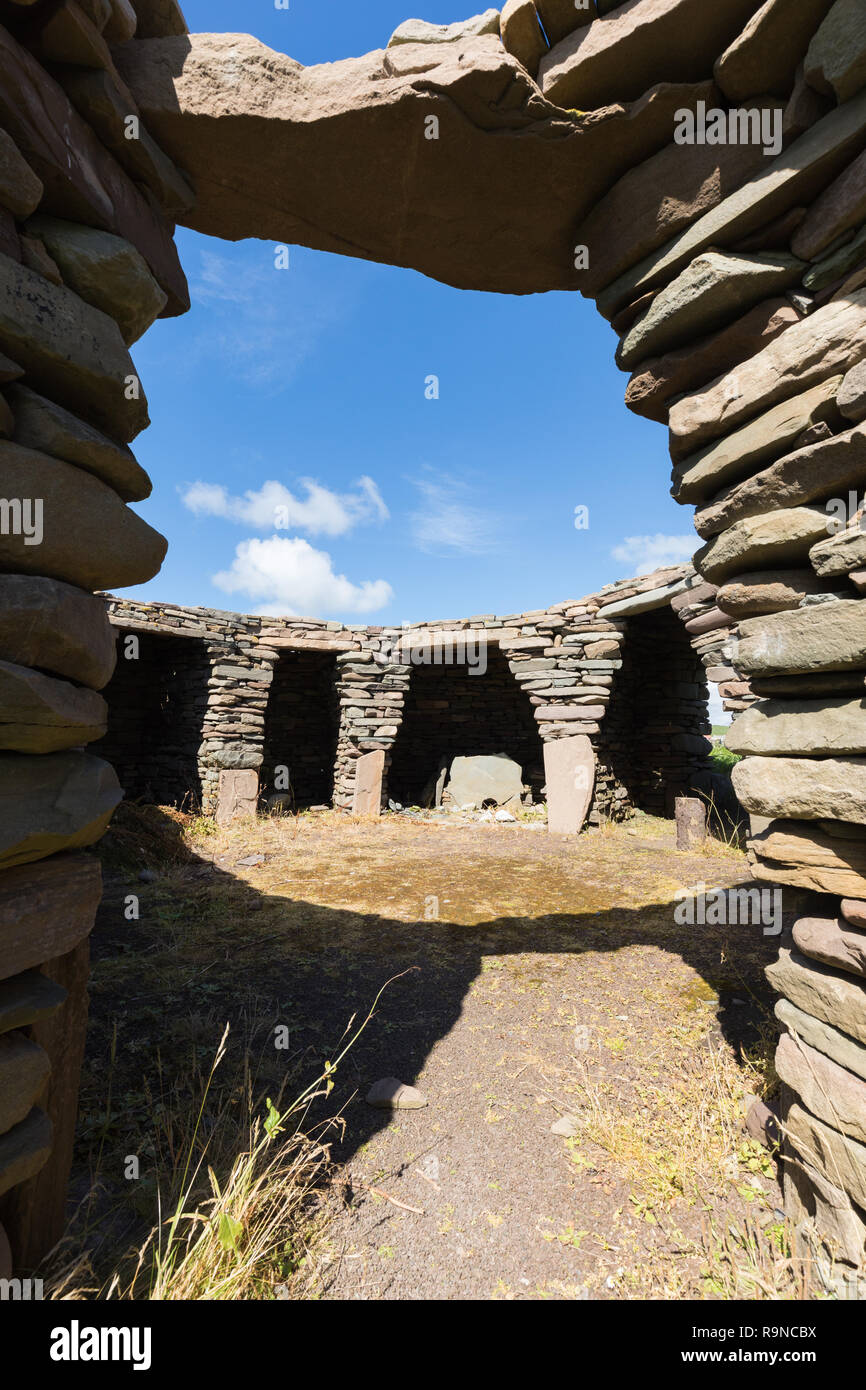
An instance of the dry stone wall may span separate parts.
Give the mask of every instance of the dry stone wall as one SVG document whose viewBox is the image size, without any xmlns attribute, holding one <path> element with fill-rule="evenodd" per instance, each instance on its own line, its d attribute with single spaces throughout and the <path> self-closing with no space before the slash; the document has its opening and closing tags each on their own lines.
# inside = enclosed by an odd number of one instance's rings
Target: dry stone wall
<svg viewBox="0 0 866 1390">
<path fill-rule="evenodd" d="M 361 58 L 307 68 L 242 35 L 189 35 L 174 0 L 7 2 L 0 13 L 0 439 L 6 506 L 0 537 L 0 629 L 3 828 L 0 850 L 1 969 L 21 992 L 32 969 L 68 991 L 50 1016 L 14 1025 L 49 1059 L 30 1066 L 29 1112 L 0 1133 L 2 1211 L 21 1259 L 40 1251 L 58 1222 L 84 1016 L 84 948 L 98 883 L 82 849 L 103 831 L 120 790 L 106 763 L 81 750 L 106 724 L 99 694 L 113 667 L 103 606 L 91 593 L 145 580 L 160 566 L 165 543 L 128 507 L 150 489 L 128 446 L 148 417 L 128 346 L 155 315 L 182 312 L 189 301 L 171 235 L 175 220 L 222 237 L 261 236 L 412 267 L 457 286 L 515 293 L 574 288 L 593 298 L 617 334 L 629 408 L 669 425 L 674 497 L 697 508 L 698 574 L 671 597 L 703 667 L 735 711 L 736 789 L 752 820 L 751 857 L 760 879 L 815 889 L 824 903 L 770 971 L 779 993 L 788 1211 L 819 1228 L 856 1264 L 866 1239 L 866 1082 L 858 1065 L 866 990 L 858 938 L 866 926 L 866 544 L 862 527 L 866 414 L 866 14 L 861 0 L 601 0 L 514 0 L 463 25 L 402 25 L 387 46 Z M 621 622 L 653 610 L 649 595 L 623 590 L 492 626 L 547 744 L 584 732 L 598 740 L 620 656 Z M 199 757 L 204 802 L 215 802 L 221 775 L 261 767 L 263 721 L 284 626 L 233 631 L 204 617 L 213 656 Z M 348 805 L 360 755 L 391 752 L 413 668 L 392 635 L 297 623 L 298 639 L 336 649 L 340 709 L 334 799 Z M 62 1060 L 57 1053 L 58 1018 L 68 1034 Z M 34 1056 L 13 1037 L 9 1057 Z M 17 921 L 30 923 L 23 951 Z"/>
<path fill-rule="evenodd" d="M 114 61 L 119 45 L 186 29 L 172 0 L 87 0 L 24 4 L 15 2 L 0 10 L 0 641 L 0 1215 L 19 1267 L 32 1267 L 62 1233 L 87 1013 L 88 939 L 102 888 L 98 862 L 83 852 L 102 835 L 122 794 L 118 778 L 94 745 L 105 737 L 108 711 L 102 694 L 115 666 L 115 647 L 104 601 L 94 591 L 149 580 L 159 568 L 167 545 L 128 505 L 149 496 L 151 483 L 129 446 L 148 421 L 146 396 L 128 349 L 156 317 L 183 313 L 190 301 L 172 237 L 178 212 L 190 210 L 195 198 L 187 178 L 154 138 Z"/>
</svg>

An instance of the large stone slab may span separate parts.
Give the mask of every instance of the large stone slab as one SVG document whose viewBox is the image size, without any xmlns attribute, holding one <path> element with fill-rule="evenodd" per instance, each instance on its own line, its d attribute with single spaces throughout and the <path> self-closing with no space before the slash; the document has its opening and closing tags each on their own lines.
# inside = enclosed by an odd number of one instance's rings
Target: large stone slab
<svg viewBox="0 0 866 1390">
<path fill-rule="evenodd" d="M 253 769 L 222 769 L 219 775 L 217 805 L 215 815 L 216 824 L 222 826 L 230 824 L 238 817 L 248 819 L 254 818 L 258 808 L 259 780 L 258 772 Z"/>
<path fill-rule="evenodd" d="M 62 219 L 38 215 L 28 221 L 27 230 L 41 240 L 59 268 L 65 284 L 88 303 L 101 310 L 118 324 L 125 344 L 129 346 L 142 336 L 166 306 L 167 296 L 151 273 L 143 257 L 131 243 L 114 234 Z"/>
<path fill-rule="evenodd" d="M 483 13 L 469 19 L 447 24 L 436 24 L 417 19 L 409 19 L 400 24 L 392 34 L 388 44 L 389 48 L 407 44 L 435 44 L 459 42 L 484 35 L 499 35 L 499 12 L 494 9 L 488 9 Z"/>
<path fill-rule="evenodd" d="M 796 507 L 777 511 L 761 516 L 750 516 L 736 523 L 710 541 L 695 554 L 694 566 L 710 582 L 719 584 L 726 578 L 744 570 L 795 565 L 805 561 L 811 547 L 820 539 L 827 536 L 827 514 L 822 508 Z"/>
<path fill-rule="evenodd" d="M 55 960 L 72 952 L 91 931 L 102 891 L 101 867 L 97 859 L 81 854 L 63 854 L 35 865 L 12 868 L 0 873 L 0 979 L 16 976 L 44 962 Z"/>
<path fill-rule="evenodd" d="M 166 314 L 183 313 L 189 308 L 188 289 L 175 246 L 170 223 L 148 200 L 77 112 L 48 70 L 0 27 L 0 121 L 45 187 L 40 210 L 114 232 L 136 245 L 169 298 Z"/>
<path fill-rule="evenodd" d="M 777 295 L 798 283 L 807 267 L 803 261 L 784 253 L 765 253 L 761 256 L 709 251 L 696 257 L 689 266 L 656 296 L 647 311 L 626 334 L 617 355 L 617 363 L 622 369 L 631 370 L 646 359 L 682 346 L 692 340 L 719 329 L 772 295 Z"/>
<path fill-rule="evenodd" d="M 33 1177 L 46 1163 L 51 1153 L 52 1137 L 52 1126 L 48 1117 L 41 1109 L 34 1107 L 26 1118 L 5 1134 L 0 1135 L 0 1195 Z"/>
<path fill-rule="evenodd" d="M 517 58 L 533 77 L 537 74 L 539 64 L 548 47 L 540 26 L 534 0 L 507 0 L 500 15 L 500 28 L 502 41 L 507 51 Z"/>
<path fill-rule="evenodd" d="M 832 5 L 834 0 L 766 0 L 755 12 L 743 30 L 717 60 L 714 69 L 716 81 L 730 102 L 735 103 L 752 96 L 774 93 L 783 96 L 789 95 L 793 87 L 798 66 L 803 60 L 813 36 Z"/>
<path fill-rule="evenodd" d="M 575 32 L 554 47 L 540 64 L 538 80 L 546 97 L 559 106 L 589 111 L 611 102 L 635 99 L 656 81 L 697 81 L 710 70 L 717 56 L 737 34 L 754 9 L 753 0 L 718 0 L 709 10 L 703 0 L 629 0 L 604 18 Z"/>
<path fill-rule="evenodd" d="M 747 182 L 766 162 L 761 148 L 752 145 L 686 146 L 671 143 L 640 165 L 628 171 L 600 201 L 575 231 L 575 243 L 588 247 L 589 268 L 579 276 L 581 293 L 592 298 L 619 276 L 668 241 Z"/>
<path fill-rule="evenodd" d="M 843 107 L 835 109 L 814 124 L 766 168 L 669 242 L 621 275 L 598 299 L 599 310 L 608 318 L 645 293 L 667 283 L 699 253 L 711 247 L 730 247 L 797 207 L 806 207 L 866 146 L 866 95 L 861 94 Z"/>
<path fill-rule="evenodd" d="M 44 1050 L 19 1031 L 14 1030 L 0 1034 L 0 1136 L 25 1119 L 40 1095 L 50 1074 L 50 1061 Z"/>
<path fill-rule="evenodd" d="M 603 6 L 608 0 L 572 0 L 537 0 L 537 8 L 546 34 L 551 45 L 557 44 L 569 34 L 587 25 L 596 19 L 598 14 L 603 12 Z"/>
<path fill-rule="evenodd" d="M 840 1030 L 862 1044 L 866 1042 L 866 985 L 852 976 L 844 974 L 805 957 L 795 950 L 782 947 L 778 960 L 766 968 L 766 974 L 771 986 L 808 1014 Z"/>
<path fill-rule="evenodd" d="M 38 970 L 29 970 L 8 979 L 0 980 L 0 1035 L 12 1030 L 31 1026 L 52 1017 L 63 1005 L 67 998 L 67 991 Z"/>
<path fill-rule="evenodd" d="M 592 801 L 596 772 L 595 753 L 590 739 L 584 734 L 545 742 L 544 755 L 548 825 L 549 834 L 578 835 L 585 823 Z"/>
<path fill-rule="evenodd" d="M 709 537 L 747 517 L 813 502 L 818 499 L 847 498 L 850 490 L 860 488 L 866 481 L 866 426 L 861 426 L 794 452 L 745 481 L 726 489 L 707 506 L 700 509 L 695 515 L 695 526 L 701 537 Z M 857 565 L 833 565 L 825 571 L 815 560 L 816 552 L 820 558 L 826 553 L 820 542 L 809 555 L 817 574 L 846 572 Z"/>
<path fill-rule="evenodd" d="M 815 892 L 838 895 L 866 892 L 866 842 L 829 834 L 820 824 L 795 821 L 773 820 L 767 828 L 749 839 L 749 851 L 755 877 L 765 881 L 781 883 Z"/>
<path fill-rule="evenodd" d="M 499 806 L 520 798 L 524 789 L 522 770 L 520 765 L 504 754 L 456 757 L 451 763 L 448 780 L 445 789 L 445 797 L 456 806 L 474 805 L 479 809 L 489 802 Z"/>
<path fill-rule="evenodd" d="M 88 754 L 76 752 L 64 752 L 32 757 L 14 753 L 0 753 L 0 867 L 7 868 L 41 859 L 63 850 L 81 848 L 94 844 L 102 835 L 123 795 L 116 774 L 107 763 Z"/>
<path fill-rule="evenodd" d="M 861 0 L 837 0 L 811 41 L 805 60 L 805 73 L 810 84 L 820 91 L 832 91 L 839 102 L 848 102 L 866 83 L 866 17 Z"/>
<path fill-rule="evenodd" d="M 826 583 L 818 578 L 812 569 L 764 571 L 741 574 L 727 581 L 717 592 L 716 600 L 718 607 L 732 618 L 740 619 L 762 614 L 796 610 L 805 596 L 826 591 Z"/>
<path fill-rule="evenodd" d="M 104 599 L 55 580 L 31 575 L 0 574 L 0 659 L 23 666 L 36 667 L 64 676 L 95 689 L 101 689 L 110 679 L 116 664 L 115 634 L 110 624 Z"/>
<path fill-rule="evenodd" d="M 866 669 L 866 605 L 855 599 L 823 604 L 793 612 L 746 620 L 739 625 L 739 636 L 733 646 L 732 663 L 746 675 L 778 675 L 804 672 L 843 671 L 850 667 Z"/>
<path fill-rule="evenodd" d="M 775 1057 L 775 1066 L 780 1079 L 794 1090 L 810 1112 L 837 1130 L 862 1143 L 866 1140 L 866 1083 L 803 1041 L 786 1033 L 780 1038 Z"/>
<path fill-rule="evenodd" d="M 847 1194 L 860 1207 L 866 1207 L 866 1147 L 813 1116 L 802 1106 L 793 1103 L 786 1117 L 786 1133 L 796 1149 L 808 1159 L 810 1165 L 816 1168 Z"/>
<path fill-rule="evenodd" d="M 720 440 L 683 459 L 674 467 L 672 493 L 679 502 L 703 502 L 713 497 L 723 488 L 758 470 L 762 466 L 795 448 L 804 432 L 823 422 L 839 420 L 836 397 L 842 378 L 837 375 L 780 404 Z"/>
<path fill-rule="evenodd" d="M 751 814 L 775 818 L 785 817 L 808 820 L 838 819 L 866 825 L 866 759 L 853 757 L 815 759 L 749 756 L 732 769 L 732 783 L 740 803 Z"/>
<path fill-rule="evenodd" d="M 841 919 L 807 917 L 799 919 L 793 926 L 793 942 L 803 954 L 832 967 L 860 977 L 866 976 L 866 933 L 851 926 Z"/>
<path fill-rule="evenodd" d="M 43 753 L 81 746 L 104 737 L 107 729 L 108 706 L 101 695 L 25 667 L 0 660 L 0 749 L 29 753 Z"/>
<path fill-rule="evenodd" d="M 385 757 L 385 750 L 375 750 L 359 757 L 355 764 L 355 775 L 352 806 L 353 816 L 381 816 Z"/>
<path fill-rule="evenodd" d="M 574 228 L 617 178 L 670 142 L 677 111 L 711 99 L 716 90 L 705 74 L 699 84 L 659 84 L 630 106 L 612 106 L 583 117 L 545 102 L 527 69 L 491 35 L 456 43 L 409 45 L 307 69 L 244 35 L 194 35 L 126 45 L 114 53 L 150 132 L 194 184 L 198 203 L 182 221 L 207 234 L 233 239 L 255 236 L 414 268 L 457 287 L 504 292 L 578 288 Z M 428 139 L 431 115 L 439 120 L 438 139 Z M 394 192 L 371 199 L 371 186 Z M 219 120 L 218 161 L 212 134 Z"/>
<path fill-rule="evenodd" d="M 39 204 L 43 191 L 43 185 L 24 159 L 14 142 L 5 130 L 0 130 L 0 204 L 19 219 L 29 216 Z"/>
<path fill-rule="evenodd" d="M 43 575 L 87 589 L 110 590 L 148 580 L 159 571 L 167 549 L 167 541 L 121 501 L 117 494 L 90 473 L 44 454 L 0 440 L 0 465 L 6 497 L 14 499 L 36 499 L 41 502 L 41 542 L 30 544 L 28 534 L 0 534 L 0 571 Z"/>
<path fill-rule="evenodd" d="M 733 752 L 741 755 L 780 756 L 800 755 L 820 757 L 848 754 L 857 755 L 866 753 L 866 693 L 863 698 L 802 701 L 760 701 L 736 717 L 726 739 L 726 746 Z"/>
<path fill-rule="evenodd" d="M 857 525 L 817 543 L 809 551 L 809 559 L 817 574 L 823 577 L 844 576 L 854 571 L 862 569 L 866 563 L 866 533 Z"/>
<path fill-rule="evenodd" d="M 793 253 L 813 262 L 841 235 L 861 225 L 866 219 L 866 152 L 864 152 L 828 187 L 812 206 L 792 239 Z"/>
<path fill-rule="evenodd" d="M 747 363 L 727 374 L 703 393 L 687 397 L 674 405 L 670 413 L 671 451 L 677 458 L 743 425 L 758 414 L 839 374 L 845 375 L 866 353 L 866 290 L 859 290 L 840 300 L 830 302 L 784 332 Z"/>
<path fill-rule="evenodd" d="M 779 1021 L 811 1047 L 817 1050 L 860 1078 L 866 1081 L 866 1047 L 827 1023 L 813 1017 L 786 998 L 780 998 L 775 1005 L 775 1015 Z"/>
<path fill-rule="evenodd" d="M 667 424 L 669 403 L 677 396 L 695 391 L 754 355 L 801 318 L 799 312 L 785 300 L 778 299 L 762 304 L 719 332 L 687 346 L 641 364 L 630 380 L 625 393 L 626 404 L 634 413 Z"/>
<path fill-rule="evenodd" d="M 129 399 L 128 381 L 139 379 L 115 321 L 85 302 L 68 288 L 52 284 L 47 278 L 0 253 L 0 347 L 25 369 L 30 385 L 86 418 L 116 440 L 127 442 L 149 424 L 146 399 L 138 387 L 139 397 Z"/>
<path fill-rule="evenodd" d="M 113 488 L 124 501 L 138 501 L 146 499 L 152 491 L 151 480 L 127 447 L 118 444 L 62 407 L 20 384 L 12 384 L 5 392 L 15 418 L 14 441 L 27 448 L 34 449 L 73 464 L 93 474 Z"/>
<path fill-rule="evenodd" d="M 866 359 L 851 369 L 845 376 L 837 396 L 837 403 L 842 414 L 846 419 L 857 422 L 866 419 Z"/>
</svg>

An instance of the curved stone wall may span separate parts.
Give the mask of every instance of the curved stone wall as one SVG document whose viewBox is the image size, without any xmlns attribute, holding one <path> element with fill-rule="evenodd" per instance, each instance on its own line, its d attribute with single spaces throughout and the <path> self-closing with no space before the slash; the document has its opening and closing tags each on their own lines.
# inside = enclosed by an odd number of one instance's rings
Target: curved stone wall
<svg viewBox="0 0 866 1390">
<path fill-rule="evenodd" d="M 160 566 L 165 544 L 127 507 L 150 488 L 127 446 L 148 419 L 128 347 L 156 315 L 182 312 L 188 301 L 171 236 L 175 220 L 222 237 L 264 236 L 413 267 L 457 286 L 520 293 L 567 287 L 591 296 L 616 331 L 630 408 L 669 425 L 675 498 L 695 507 L 704 606 L 681 611 L 728 698 L 742 706 L 731 741 L 745 756 L 734 777 L 751 822 L 755 873 L 825 895 L 770 972 L 778 989 L 789 1212 L 814 1217 L 852 1263 L 862 1256 L 866 1223 L 866 997 L 862 945 L 866 916 L 866 551 L 859 494 L 866 477 L 866 15 L 861 0 L 595 0 L 518 0 L 445 30 L 410 20 L 385 47 L 364 57 L 308 69 L 242 35 L 188 35 L 175 0 L 64 0 L 51 6 L 6 4 L 0 36 L 0 445 L 5 501 L 0 538 L 3 838 L 0 842 L 0 948 L 12 1013 L 0 1013 L 9 1075 L 24 1075 L 17 1109 L 0 1113 L 0 1191 L 20 1260 L 33 1260 L 59 1228 L 83 1019 L 84 950 L 95 894 L 92 868 L 75 853 L 102 833 L 120 792 L 109 767 L 80 748 L 102 734 L 112 657 L 103 606 L 91 593 L 145 580 Z M 337 795 L 346 797 L 365 728 L 345 723 L 339 730 Z M 363 690 L 366 666 L 354 644 L 336 657 L 347 699 Z M 521 641 L 558 645 L 551 628 L 510 640 L 516 678 L 533 670 Z M 208 786 L 216 783 L 236 736 L 208 755 Z M 229 660 L 213 669 L 228 700 L 241 676 Z M 572 722 L 550 694 L 549 737 Z M 617 623 L 619 598 L 599 609 L 599 622 Z"/>
</svg>

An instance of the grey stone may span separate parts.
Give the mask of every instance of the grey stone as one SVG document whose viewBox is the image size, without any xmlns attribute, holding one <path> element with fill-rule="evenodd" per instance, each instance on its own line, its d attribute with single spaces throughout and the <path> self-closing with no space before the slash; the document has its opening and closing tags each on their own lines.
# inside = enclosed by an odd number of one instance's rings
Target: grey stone
<svg viewBox="0 0 866 1390">
<path fill-rule="evenodd" d="M 14 753 L 0 753 L 0 867 L 6 868 L 35 861 L 63 850 L 87 847 L 96 842 L 104 832 L 123 794 L 114 771 L 105 761 L 77 751 L 31 756 Z"/>
<path fill-rule="evenodd" d="M 774 675 L 842 671 L 852 667 L 866 667 L 866 605 L 854 598 L 812 608 L 746 620 L 740 624 L 738 638 L 733 645 L 732 662 L 746 675 Z"/>
<path fill-rule="evenodd" d="M 792 1104 L 786 1117 L 786 1130 L 788 1137 L 798 1151 L 808 1157 L 810 1165 L 829 1178 L 861 1208 L 866 1208 L 866 1146 L 840 1133 L 797 1104 Z"/>
<path fill-rule="evenodd" d="M 818 499 L 847 498 L 849 490 L 858 488 L 866 477 L 866 427 L 860 427 L 796 451 L 745 481 L 728 488 L 709 505 L 700 509 L 695 516 L 695 526 L 700 536 L 709 537 L 747 517 L 813 502 Z M 810 557 L 819 575 L 825 572 L 814 562 L 814 551 Z M 827 573 L 840 573 L 842 569 L 830 569 Z M 815 550 L 824 554 L 820 545 Z"/>
<path fill-rule="evenodd" d="M 866 825 L 866 759 L 854 757 L 823 758 L 765 757 L 749 756 L 734 767 L 731 776 L 733 787 L 743 807 L 750 813 L 774 818 L 789 817 L 806 820 L 840 819 Z"/>
<path fill-rule="evenodd" d="M 30 167 L 7 132 L 0 128 L 0 204 L 19 219 L 28 217 L 37 208 L 43 193 L 43 184 Z"/>
<path fill-rule="evenodd" d="M 403 1083 L 393 1077 L 385 1077 L 374 1083 L 370 1088 L 366 1097 L 366 1103 L 374 1108 L 385 1109 L 404 1109 L 413 1110 L 426 1107 L 428 1103 L 426 1096 L 417 1088 Z"/>
<path fill-rule="evenodd" d="M 534 0 L 507 0 L 500 15 L 500 26 L 502 41 L 507 51 L 517 58 L 533 77 L 537 74 L 540 59 L 548 50 L 539 22 Z"/>
<path fill-rule="evenodd" d="M 0 573 L 0 659 L 22 666 L 42 668 L 100 690 L 112 676 L 116 662 L 115 634 L 109 623 L 105 601 L 70 585 L 43 577 Z"/>
<path fill-rule="evenodd" d="M 101 310 L 117 323 L 127 346 L 136 341 L 161 313 L 167 302 L 167 295 L 154 278 L 140 252 L 128 242 L 112 233 L 39 214 L 28 222 L 26 229 L 41 240 L 59 267 L 65 284 L 88 303 Z"/>
<path fill-rule="evenodd" d="M 28 753 L 47 753 L 80 746 L 104 737 L 107 727 L 108 707 L 104 699 L 94 692 L 51 677 L 35 670 L 0 660 L 0 749 Z"/>
<path fill-rule="evenodd" d="M 829 286 L 838 285 L 854 270 L 866 260 L 866 228 L 864 228 L 842 248 L 817 263 L 803 278 L 803 284 L 806 290 L 812 293 L 817 293 Z M 866 173 L 866 162 L 864 162 L 864 173 Z"/>
<path fill-rule="evenodd" d="M 866 146 L 866 94 L 862 94 L 844 106 L 833 110 L 809 129 L 765 169 L 662 247 L 628 270 L 604 291 L 597 304 L 607 318 L 642 294 L 668 282 L 700 252 L 714 246 L 729 246 L 796 207 L 808 206 L 825 187 Z"/>
<path fill-rule="evenodd" d="M 729 751 L 742 755 L 783 756 L 799 755 L 821 757 L 843 754 L 866 754 L 866 692 L 862 699 L 829 699 L 806 701 L 760 701 L 736 717 L 725 740 Z"/>
<path fill-rule="evenodd" d="M 803 221 L 793 236 L 791 245 L 795 254 L 807 260 L 815 260 L 842 235 L 866 221 L 866 193 L 863 186 L 866 181 L 866 153 L 861 153 L 846 169 L 819 197 L 812 205 Z"/>
<path fill-rule="evenodd" d="M 812 40 L 805 58 L 805 73 L 810 84 L 820 91 L 832 90 L 840 104 L 847 102 L 866 84 L 866 13 L 860 0 L 837 0 Z"/>
<path fill-rule="evenodd" d="M 86 418 L 115 439 L 126 443 L 148 424 L 147 403 L 142 390 L 138 399 L 127 399 L 126 381 L 139 378 L 116 323 L 100 310 L 86 303 L 69 288 L 53 285 L 42 276 L 0 253 L 0 347 L 25 369 L 30 385 Z"/>
<path fill-rule="evenodd" d="M 866 1142 L 866 1083 L 803 1041 L 786 1033 L 780 1038 L 775 1057 L 776 1070 L 781 1080 L 794 1091 L 813 1115 L 860 1143 Z"/>
<path fill-rule="evenodd" d="M 472 805 L 482 809 L 485 802 L 492 801 L 497 807 L 520 797 L 523 792 L 522 767 L 504 754 L 456 757 L 452 761 L 445 793 L 445 800 L 462 807 Z"/>
<path fill-rule="evenodd" d="M 866 1081 L 866 1046 L 849 1037 L 828 1023 L 814 1017 L 783 996 L 775 1005 L 775 1014 L 778 1020 L 810 1046 L 825 1054 L 848 1071 Z"/>
<path fill-rule="evenodd" d="M 755 471 L 763 465 L 796 448 L 803 433 L 819 422 L 837 418 L 836 395 L 843 378 L 838 375 L 780 404 L 723 438 L 686 458 L 674 467 L 672 493 L 679 502 L 702 502 L 714 496 L 724 487 Z"/>
<path fill-rule="evenodd" d="M 763 881 L 781 883 L 819 893 L 839 895 L 866 893 L 866 844 L 860 841 L 844 839 L 829 833 L 822 823 L 774 820 L 749 841 L 749 851 L 755 877 Z"/>
<path fill-rule="evenodd" d="M 126 446 L 116 444 L 106 436 L 62 407 L 22 385 L 10 385 L 6 393 L 15 417 L 14 441 L 20 445 L 46 453 L 82 468 L 98 477 L 115 491 L 125 501 L 138 501 L 146 499 L 152 491 L 151 480 Z"/>
<path fill-rule="evenodd" d="M 778 960 L 766 968 L 766 975 L 773 988 L 790 1000 L 804 1012 L 841 1031 L 862 1044 L 866 1043 L 866 987 L 857 979 L 810 960 L 796 951 L 782 948 Z"/>
<path fill-rule="evenodd" d="M 733 370 L 701 394 L 687 397 L 673 406 L 670 415 L 672 453 L 678 457 L 744 425 L 757 414 L 850 370 L 866 353 L 866 289 L 839 300 L 832 301 L 788 329 L 748 362 Z"/>
<path fill-rule="evenodd" d="M 845 377 L 837 395 L 837 404 L 843 416 L 848 420 L 859 422 L 866 419 L 866 359 L 852 368 Z"/>
<path fill-rule="evenodd" d="M 751 569 L 796 565 L 805 561 L 811 547 L 827 533 L 827 514 L 822 508 L 796 507 L 777 511 L 762 516 L 748 517 L 736 523 L 706 544 L 694 557 L 695 566 L 704 577 L 717 584 L 736 573 Z"/>
<path fill-rule="evenodd" d="M 49 1059 L 44 1050 L 19 1031 L 14 1030 L 0 1034 L 0 1135 L 11 1129 L 27 1116 L 43 1089 L 51 1071 Z"/>
<path fill-rule="evenodd" d="M 656 296 L 648 310 L 626 335 L 617 356 L 618 366 L 630 371 L 647 358 L 682 346 L 693 339 L 718 330 L 768 297 L 779 294 L 799 281 L 807 267 L 804 262 L 784 253 L 766 253 L 760 256 L 708 251 L 696 257 L 685 270 Z"/>
<path fill-rule="evenodd" d="M 862 568 L 866 562 L 866 535 L 859 525 L 821 541 L 812 547 L 808 556 L 818 576 L 827 577 L 844 575 Z"/>
<path fill-rule="evenodd" d="M 377 817 L 381 815 L 385 756 L 384 750 L 375 750 L 361 756 L 355 763 L 355 772 L 352 807 L 352 815 Z"/>
<path fill-rule="evenodd" d="M 257 772 L 253 769 L 241 770 L 222 769 L 219 775 L 217 805 L 215 815 L 216 824 L 220 826 L 228 825 L 237 818 L 251 819 L 256 815 L 258 804 L 259 780 Z"/>
<path fill-rule="evenodd" d="M 716 602 L 721 610 L 733 618 L 739 619 L 764 614 L 794 610 L 800 607 L 802 599 L 810 594 L 822 592 L 824 584 L 811 569 L 768 571 L 739 574 L 718 589 Z"/>
<path fill-rule="evenodd" d="M 159 571 L 167 548 L 167 541 L 122 502 L 116 493 L 93 475 L 64 462 L 8 442 L 0 441 L 0 460 L 5 494 L 11 499 L 36 499 L 41 505 L 41 540 L 35 544 L 24 531 L 0 535 L 0 569 L 10 572 L 43 575 L 92 590 L 109 590 L 148 580 Z M 33 514 L 27 528 L 32 528 Z"/>
</svg>

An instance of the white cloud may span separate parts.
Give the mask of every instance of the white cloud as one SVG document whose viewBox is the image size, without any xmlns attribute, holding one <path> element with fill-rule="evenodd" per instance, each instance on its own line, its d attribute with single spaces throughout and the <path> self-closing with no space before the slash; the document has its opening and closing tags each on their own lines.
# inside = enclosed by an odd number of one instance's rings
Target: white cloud
<svg viewBox="0 0 866 1390">
<path fill-rule="evenodd" d="M 444 474 L 437 482 L 427 477 L 411 480 L 421 496 L 421 506 L 410 515 L 412 539 L 420 550 L 430 553 L 449 552 L 463 554 L 479 554 L 487 552 L 494 546 L 498 521 L 486 509 L 475 506 L 468 499 L 472 493 L 464 482 Z"/>
<path fill-rule="evenodd" d="M 624 573 L 629 576 L 645 574 L 657 569 L 690 561 L 701 543 L 697 535 L 669 535 L 657 534 L 628 537 L 611 551 L 612 558 L 624 567 Z"/>
<path fill-rule="evenodd" d="M 307 497 L 297 497 L 279 481 L 267 480 L 258 491 L 249 490 L 241 497 L 230 495 L 224 486 L 197 481 L 182 493 L 183 504 L 195 514 L 221 517 L 258 531 L 297 529 L 313 535 L 341 536 L 352 530 L 355 526 L 388 519 L 389 513 L 375 482 L 366 476 L 359 480 L 354 493 L 338 494 L 309 479 L 299 480 Z"/>
<path fill-rule="evenodd" d="M 213 575 L 213 585 L 228 593 L 244 593 L 256 602 L 256 612 L 274 616 L 321 616 L 370 613 L 382 608 L 393 599 L 393 589 L 384 579 L 353 584 L 343 575 L 334 573 L 330 555 L 314 548 L 304 539 L 273 536 L 265 539 L 251 539 L 238 544 L 231 568 Z"/>
</svg>

